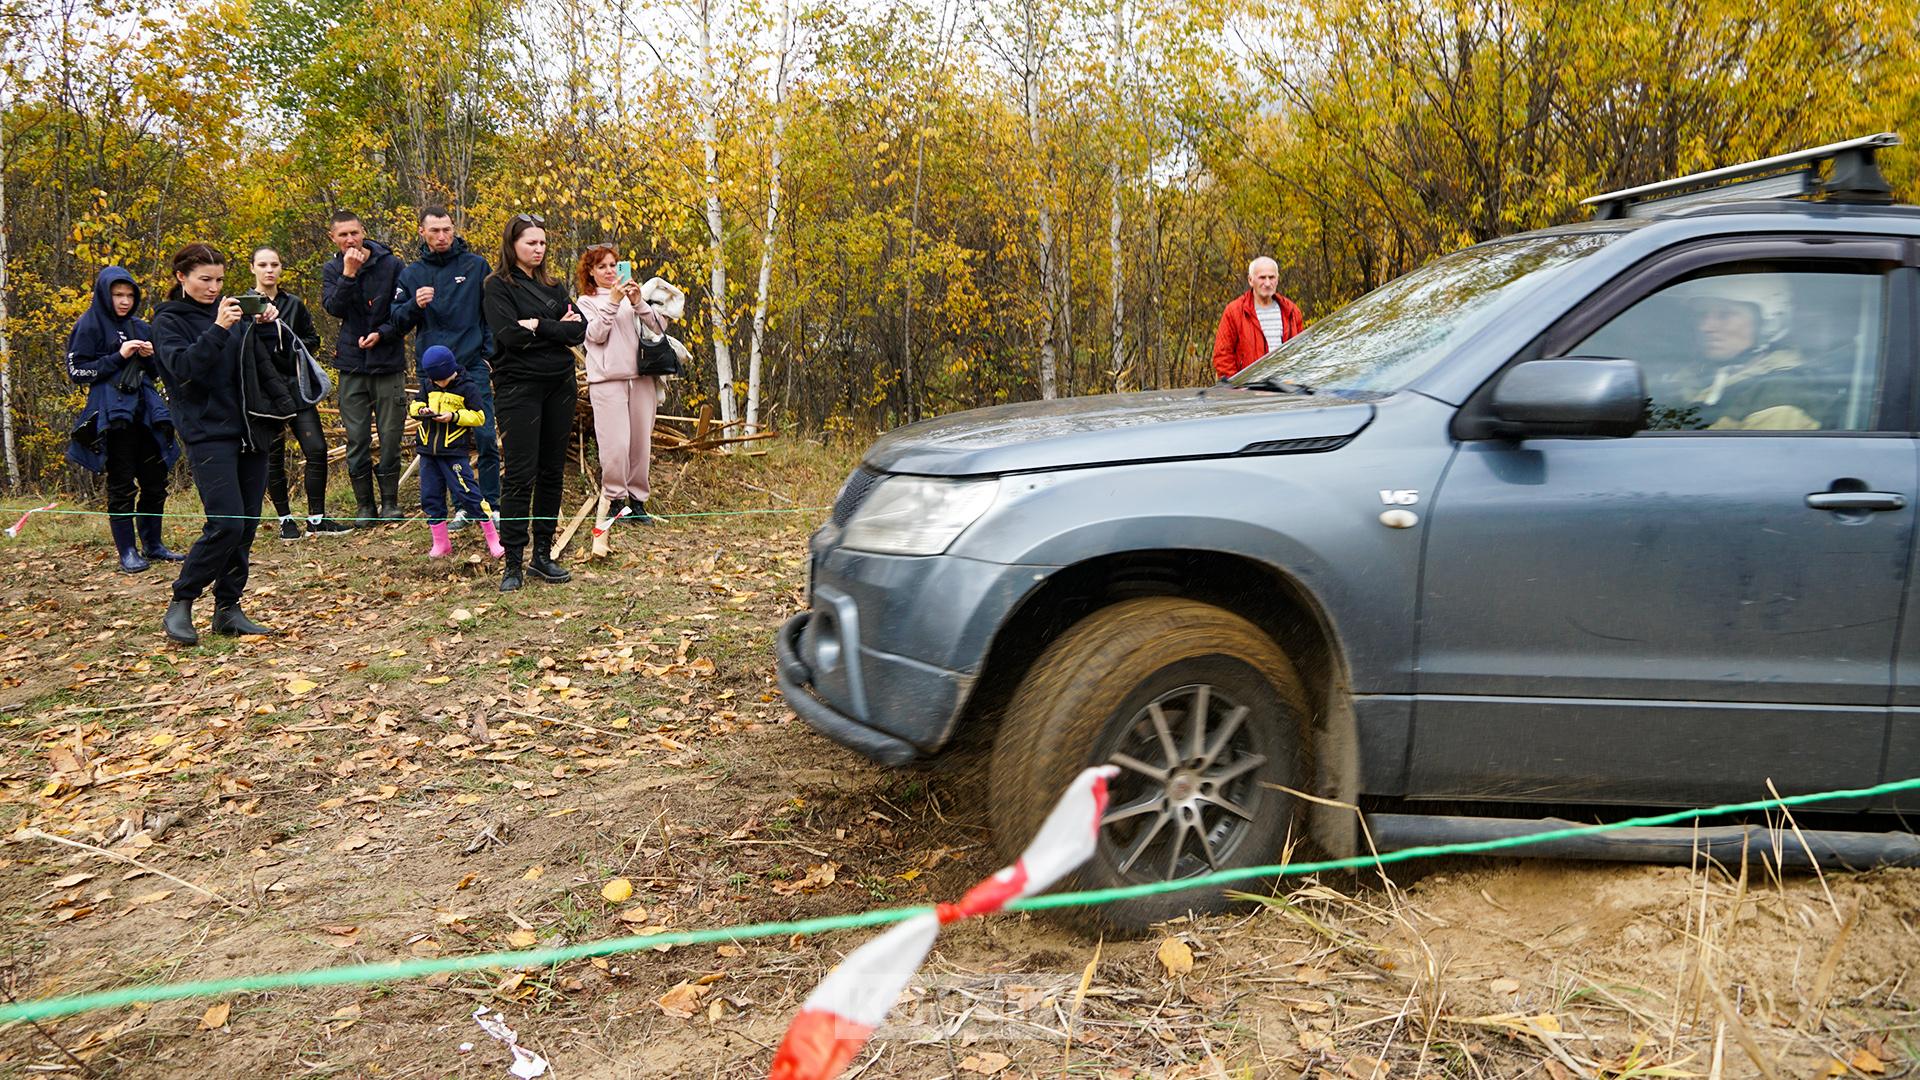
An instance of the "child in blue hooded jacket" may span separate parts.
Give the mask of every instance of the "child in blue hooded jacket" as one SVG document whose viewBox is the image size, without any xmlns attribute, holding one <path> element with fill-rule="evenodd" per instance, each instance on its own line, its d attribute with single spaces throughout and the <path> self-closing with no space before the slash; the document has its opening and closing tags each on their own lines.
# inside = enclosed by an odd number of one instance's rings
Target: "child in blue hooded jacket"
<svg viewBox="0 0 1920 1080">
<path fill-rule="evenodd" d="M 117 549 L 121 573 L 138 573 L 150 568 L 149 560 L 180 561 L 184 558 L 163 545 L 161 528 L 171 470 L 180 453 L 167 403 L 156 388 L 151 326 L 136 316 L 142 293 L 129 272 L 115 264 L 102 269 L 94 282 L 92 305 L 80 316 L 68 341 L 66 360 L 70 379 L 89 388 L 86 404 L 72 429 L 66 457 L 87 470 L 106 476 L 110 531 Z"/>
<path fill-rule="evenodd" d="M 490 555 L 496 559 L 506 555 L 492 518 L 492 508 L 481 494 L 469 456 L 475 445 L 474 432 L 487 424 L 481 397 L 471 378 L 447 346 L 433 345 L 421 354 L 419 390 L 409 412 L 416 427 L 420 472 L 421 503 L 434 540 L 428 556 L 439 559 L 452 554 L 447 516 L 449 495 L 469 520 L 478 520 Z"/>
</svg>

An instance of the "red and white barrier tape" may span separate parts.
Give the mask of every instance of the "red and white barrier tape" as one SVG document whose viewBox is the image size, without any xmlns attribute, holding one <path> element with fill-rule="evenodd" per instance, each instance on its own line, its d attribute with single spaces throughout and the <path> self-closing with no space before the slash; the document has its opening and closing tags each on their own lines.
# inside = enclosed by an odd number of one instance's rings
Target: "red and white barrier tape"
<svg viewBox="0 0 1920 1080">
<path fill-rule="evenodd" d="M 974 886 L 956 903 L 938 905 L 934 912 L 909 918 L 851 953 L 811 993 L 794 1018 L 771 1063 L 770 1080 L 831 1080 L 839 1075 L 883 1021 L 928 956 L 941 925 L 958 919 L 999 912 L 1008 902 L 1043 892 L 1095 854 L 1097 833 L 1108 802 L 1107 783 L 1120 771 L 1112 765 L 1086 769 L 1074 780 L 1017 861 Z"/>
<path fill-rule="evenodd" d="M 4 530 L 5 535 L 10 538 L 14 538 L 18 536 L 29 518 L 35 513 L 55 509 L 58 505 L 57 501 L 26 510 L 15 523 Z"/>
</svg>

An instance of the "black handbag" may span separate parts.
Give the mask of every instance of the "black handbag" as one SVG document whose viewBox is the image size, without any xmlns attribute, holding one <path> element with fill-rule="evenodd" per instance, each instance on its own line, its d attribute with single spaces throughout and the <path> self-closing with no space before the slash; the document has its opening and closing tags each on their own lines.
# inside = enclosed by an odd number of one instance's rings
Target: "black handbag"
<svg viewBox="0 0 1920 1080">
<path fill-rule="evenodd" d="M 654 342 L 641 341 L 636 362 L 637 374 L 644 376 L 679 376 L 683 374 L 681 362 L 670 338 L 663 336 Z"/>
</svg>

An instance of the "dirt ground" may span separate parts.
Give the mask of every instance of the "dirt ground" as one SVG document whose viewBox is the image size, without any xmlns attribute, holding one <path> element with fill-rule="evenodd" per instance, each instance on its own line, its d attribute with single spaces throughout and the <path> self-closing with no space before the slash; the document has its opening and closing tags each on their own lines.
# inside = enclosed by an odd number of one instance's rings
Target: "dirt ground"
<svg viewBox="0 0 1920 1080">
<path fill-rule="evenodd" d="M 614 558 L 588 564 L 581 540 L 568 554 L 576 582 L 500 596 L 489 566 L 429 563 L 419 521 L 332 540 L 257 541 L 249 611 L 285 637 L 172 648 L 157 629 L 170 572 L 118 576 L 97 520 L 40 516 L 0 549 L 8 568 L 0 592 L 0 989 L 20 999 L 160 982 L 585 941 L 659 929 L 720 927 L 949 899 L 994 867 L 976 768 L 880 769 L 814 735 L 786 711 L 772 682 L 771 632 L 803 600 L 806 532 L 853 458 L 794 442 L 763 458 L 662 465 L 660 510 L 717 515 L 616 532 Z M 1142 940 L 1096 941 L 1030 916 L 952 926 L 894 1018 L 847 1073 L 871 1077 L 1381 1077 L 1908 1076 L 1920 1069 L 1920 871 L 1780 879 L 1770 872 L 1465 859 L 1379 877 L 1287 879 L 1239 915 L 1179 921 Z M 865 932 L 666 949 L 532 970 L 478 972 L 393 984 L 164 1002 L 0 1028 L 0 1076 L 506 1077 L 509 1056 L 471 1017 L 497 1009 L 559 1077 L 761 1077 L 795 1005 Z M 194 527 L 182 519 L 167 534 L 183 549 Z M 472 532 L 455 535 L 462 556 L 479 550 Z"/>
</svg>

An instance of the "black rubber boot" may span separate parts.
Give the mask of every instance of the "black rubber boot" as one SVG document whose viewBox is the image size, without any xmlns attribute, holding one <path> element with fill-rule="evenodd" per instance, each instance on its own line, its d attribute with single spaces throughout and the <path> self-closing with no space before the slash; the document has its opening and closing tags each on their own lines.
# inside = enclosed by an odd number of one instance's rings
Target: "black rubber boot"
<svg viewBox="0 0 1920 1080">
<path fill-rule="evenodd" d="M 617 498 L 609 501 L 606 511 L 606 518 L 610 524 L 620 524 L 623 520 L 623 513 L 631 513 L 629 500 L 625 498 Z"/>
<path fill-rule="evenodd" d="M 217 604 L 211 626 L 214 632 L 229 636 L 250 635 L 273 635 L 278 632 L 254 622 L 243 612 L 237 602 L 233 604 Z"/>
<path fill-rule="evenodd" d="M 170 603 L 164 618 L 163 627 L 168 638 L 183 645 L 198 645 L 199 638 L 192 621 L 193 601 L 175 599 Z"/>
<path fill-rule="evenodd" d="M 660 525 L 660 519 L 649 514 L 645 500 L 639 500 L 630 505 L 630 515 L 628 520 L 636 524 L 645 525 Z"/>
<path fill-rule="evenodd" d="M 371 473 L 350 476 L 357 506 L 353 527 L 359 529 L 372 528 L 379 523 L 379 512 L 375 502 L 373 477 Z"/>
<path fill-rule="evenodd" d="M 399 474 L 390 474 L 378 476 L 380 492 L 380 504 L 379 515 L 384 521 L 393 522 L 404 520 L 406 515 L 399 505 L 398 492 Z"/>
<path fill-rule="evenodd" d="M 542 546 L 528 562 L 528 570 L 545 581 L 551 583 L 565 583 L 571 581 L 571 573 L 546 554 L 546 547 Z"/>
<path fill-rule="evenodd" d="M 137 518 L 137 529 L 145 558 L 151 561 L 184 562 L 187 557 L 166 547 L 162 539 L 162 520 L 157 514 Z"/>
<path fill-rule="evenodd" d="M 110 518 L 110 529 L 118 554 L 120 572 L 130 574 L 145 572 L 151 565 L 138 551 L 135 541 L 135 528 L 132 520 L 122 517 Z"/>
<path fill-rule="evenodd" d="M 523 583 L 521 553 L 517 551 L 509 551 L 506 556 L 499 591 L 504 593 L 519 590 Z"/>
</svg>

